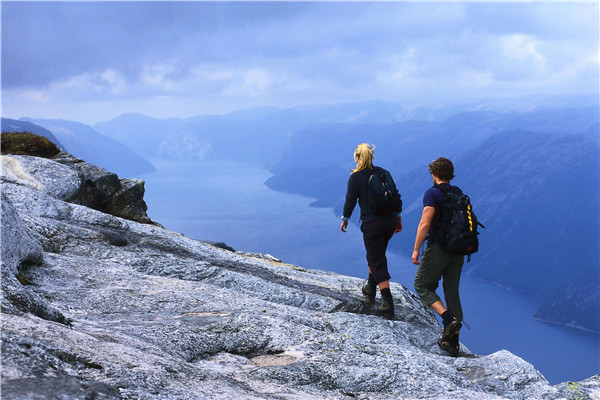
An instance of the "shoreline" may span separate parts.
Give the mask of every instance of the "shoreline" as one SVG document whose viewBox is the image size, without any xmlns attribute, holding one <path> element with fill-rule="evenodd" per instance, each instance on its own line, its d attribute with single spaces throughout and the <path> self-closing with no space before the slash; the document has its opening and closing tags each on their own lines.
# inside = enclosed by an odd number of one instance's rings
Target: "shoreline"
<svg viewBox="0 0 600 400">
<path fill-rule="evenodd" d="M 541 318 L 533 316 L 532 319 L 539 322 L 551 324 L 556 326 L 565 327 L 573 329 L 597 336 L 600 340 L 600 331 L 596 331 L 590 330 L 586 328 L 577 326 L 575 325 L 560 323 L 550 320 L 548 320 Z"/>
</svg>

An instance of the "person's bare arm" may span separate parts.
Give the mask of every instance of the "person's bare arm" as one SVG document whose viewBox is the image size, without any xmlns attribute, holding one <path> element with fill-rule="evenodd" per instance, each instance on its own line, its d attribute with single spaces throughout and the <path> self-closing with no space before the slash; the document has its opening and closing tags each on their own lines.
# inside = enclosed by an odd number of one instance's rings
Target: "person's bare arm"
<svg viewBox="0 0 600 400">
<path fill-rule="evenodd" d="M 420 264 L 419 257 L 419 250 L 426 238 L 432 223 L 435 213 L 435 208 L 431 206 L 426 206 L 423 210 L 422 216 L 418 227 L 412 256 L 412 260 L 413 264 L 418 265 Z"/>
</svg>

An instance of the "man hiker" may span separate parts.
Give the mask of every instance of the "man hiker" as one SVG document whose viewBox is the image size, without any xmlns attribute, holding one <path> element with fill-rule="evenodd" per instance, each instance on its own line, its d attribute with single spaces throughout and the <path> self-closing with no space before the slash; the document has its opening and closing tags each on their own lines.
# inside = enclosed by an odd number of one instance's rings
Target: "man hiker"
<svg viewBox="0 0 600 400">
<path fill-rule="evenodd" d="M 441 157 L 429 164 L 429 170 L 433 180 L 434 186 L 428 189 L 423 196 L 423 212 L 417 231 L 412 257 L 413 264 L 418 265 L 415 277 L 414 287 L 424 305 L 432 308 L 442 318 L 444 329 L 442 336 L 438 341 L 438 346 L 456 358 L 459 353 L 459 333 L 463 316 L 459 294 L 459 283 L 464 259 L 463 255 L 449 253 L 440 246 L 438 236 L 440 225 L 441 208 L 444 200 L 444 191 L 452 187 L 449 182 L 454 178 L 454 168 L 452 162 L 448 159 Z M 436 293 L 439 283 L 442 278 L 446 308 Z M 419 249 L 427 238 L 427 246 L 419 262 Z"/>
<path fill-rule="evenodd" d="M 378 309 L 378 314 L 391 319 L 394 315 L 394 308 L 392 295 L 389 286 L 390 275 L 388 269 L 386 254 L 387 245 L 394 233 L 402 231 L 402 201 L 390 174 L 384 169 L 373 165 L 373 146 L 363 143 L 357 146 L 354 153 L 354 159 L 357 165 L 349 177 L 340 231 L 345 232 L 350 218 L 358 200 L 360 209 L 361 231 L 363 235 L 369 274 L 367 283 L 362 287 L 362 292 L 366 297 L 369 304 L 373 304 L 376 296 L 376 290 L 378 285 L 382 298 L 382 304 Z"/>
</svg>

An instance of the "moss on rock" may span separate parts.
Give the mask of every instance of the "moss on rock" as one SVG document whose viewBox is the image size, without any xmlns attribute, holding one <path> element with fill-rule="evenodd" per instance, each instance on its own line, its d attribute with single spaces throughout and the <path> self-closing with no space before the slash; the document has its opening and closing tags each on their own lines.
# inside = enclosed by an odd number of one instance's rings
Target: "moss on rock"
<svg viewBox="0 0 600 400">
<path fill-rule="evenodd" d="M 52 142 L 48 139 L 30 132 L 1 132 L 1 154 L 27 155 L 47 158 L 51 158 L 59 153 L 60 149 Z"/>
</svg>

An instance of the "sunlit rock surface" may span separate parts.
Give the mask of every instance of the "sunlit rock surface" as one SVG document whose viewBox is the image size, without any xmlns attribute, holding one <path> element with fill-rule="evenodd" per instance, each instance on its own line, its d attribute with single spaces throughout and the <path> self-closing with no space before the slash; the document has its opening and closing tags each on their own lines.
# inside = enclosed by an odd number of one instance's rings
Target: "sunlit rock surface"
<svg viewBox="0 0 600 400">
<path fill-rule="evenodd" d="M 378 317 L 362 301 L 360 279 L 286 264 L 271 256 L 234 253 L 166 230 L 157 225 L 140 223 L 86 207 L 78 196 L 88 170 L 74 170 L 72 164 L 29 157 L 2 156 L 2 397 L 6 399 L 120 399 L 587 399 L 600 397 L 599 376 L 584 381 L 553 386 L 530 364 L 503 349 L 491 355 L 473 355 L 464 347 L 460 358 L 450 358 L 435 345 L 442 330 L 431 313 L 423 308 L 413 294 L 399 284 L 392 284 L 397 316 L 392 322 Z M 119 191 L 111 190 L 108 201 Z"/>
</svg>

